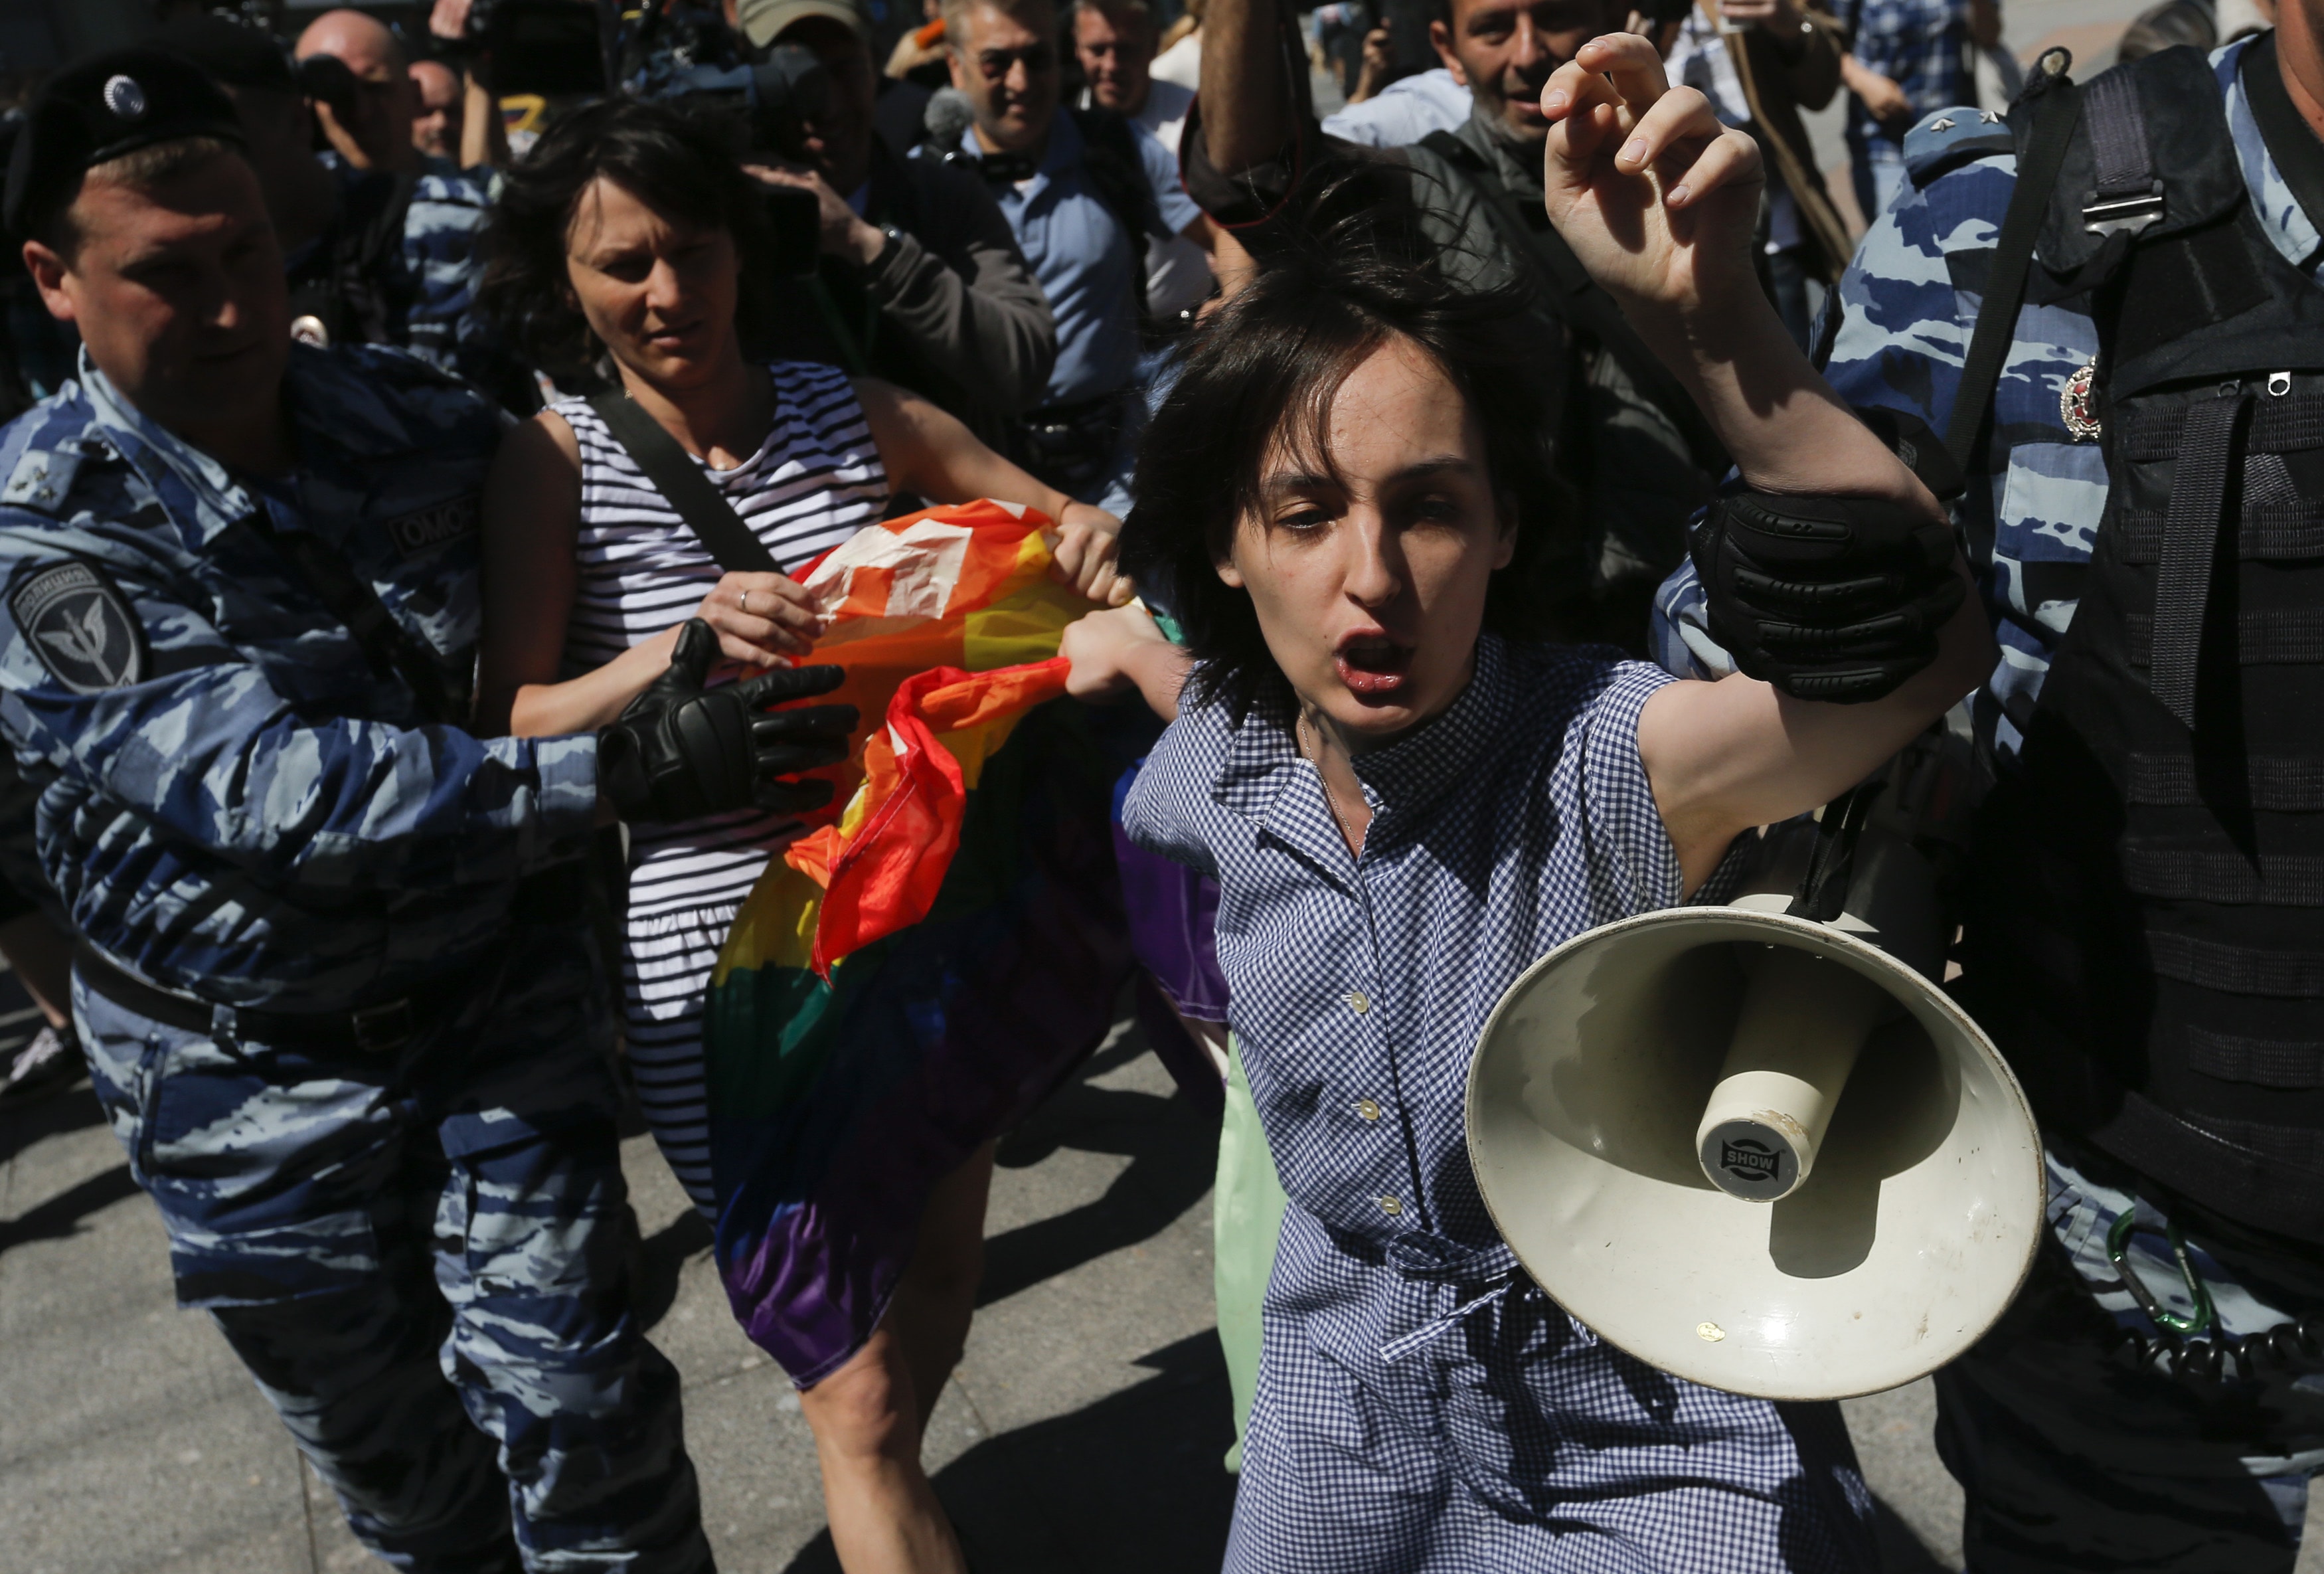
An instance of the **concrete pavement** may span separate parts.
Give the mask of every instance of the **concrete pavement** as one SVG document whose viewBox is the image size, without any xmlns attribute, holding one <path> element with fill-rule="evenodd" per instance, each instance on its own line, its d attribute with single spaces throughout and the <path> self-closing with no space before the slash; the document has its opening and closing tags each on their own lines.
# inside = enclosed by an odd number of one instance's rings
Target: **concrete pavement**
<svg viewBox="0 0 2324 1574">
<path fill-rule="evenodd" d="M 1074 1083 L 1002 1144 L 992 1199 L 987 1286 L 964 1362 L 937 1412 L 928 1450 L 938 1487 L 984 1569 L 1024 1574 L 1194 1574 L 1218 1567 L 1233 1486 L 1218 1463 L 1229 1439 L 1226 1382 L 1212 1329 L 1208 1183 L 1215 1137 L 1126 1025 Z M 0 1120 L 0 1569 L 17 1574 L 309 1574 L 372 1567 L 207 1319 L 173 1308 L 162 1232 L 85 1088 Z M 787 1380 L 734 1329 L 708 1260 L 708 1237 L 644 1136 L 623 1150 L 645 1239 L 644 1302 L 654 1338 L 685 1375 L 687 1435 L 704 1482 L 708 1529 L 729 1574 L 831 1574 L 812 1443 Z M 1958 1569 L 1958 1496 L 1928 1445 L 1932 1407 L 1924 1384 L 1846 1407 L 1868 1477 L 1882 1501 L 1890 1569 L 1899 1574 Z M 2324 1574 L 2324 1531 L 2301 1569 Z"/>
</svg>

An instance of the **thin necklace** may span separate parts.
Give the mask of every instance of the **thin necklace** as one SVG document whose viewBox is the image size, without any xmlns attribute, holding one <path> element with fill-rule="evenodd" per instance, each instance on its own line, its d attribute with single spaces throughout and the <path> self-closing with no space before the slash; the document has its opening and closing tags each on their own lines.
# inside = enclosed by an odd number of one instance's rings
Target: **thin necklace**
<svg viewBox="0 0 2324 1574">
<path fill-rule="evenodd" d="M 1329 811 L 1353 856 L 1358 856 L 1359 842 L 1338 806 L 1322 761 L 1323 751 L 1319 729 L 1314 729 L 1304 711 L 1296 721 L 1295 741 L 1305 755 L 1308 748 L 1306 735 L 1313 733 L 1315 739 L 1313 754 L 1309 755 L 1309 762 L 1317 772 L 1319 782 Z"/>
</svg>

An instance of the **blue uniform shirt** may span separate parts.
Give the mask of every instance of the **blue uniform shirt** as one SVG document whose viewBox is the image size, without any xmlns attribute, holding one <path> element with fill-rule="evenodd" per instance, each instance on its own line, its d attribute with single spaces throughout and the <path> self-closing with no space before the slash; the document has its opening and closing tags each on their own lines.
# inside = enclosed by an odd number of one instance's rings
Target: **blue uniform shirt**
<svg viewBox="0 0 2324 1574">
<path fill-rule="evenodd" d="M 1056 323 L 1058 356 L 1041 402 L 1047 405 L 1076 403 L 1113 393 L 1133 382 L 1139 353 L 1134 281 L 1137 262 L 1129 239 L 1083 168 L 1084 139 L 1071 115 L 1060 109 L 1052 120 L 1047 150 L 1032 180 L 994 188 L 994 195 L 1051 307 Z M 1129 127 L 1168 236 L 1181 233 L 1200 213 L 1183 189 L 1174 156 L 1145 129 L 1131 123 Z M 981 160 L 983 151 L 973 127 L 963 133 L 962 149 Z"/>
<path fill-rule="evenodd" d="M 2056 647 L 2070 621 L 2109 489 L 2100 439 L 2075 439 L 2065 425 L 2061 396 L 2068 378 L 2097 358 L 2097 328 L 2080 302 L 2022 307 L 1997 386 L 1990 468 L 1955 506 L 1971 541 L 1993 540 L 1990 558 L 1973 563 L 2001 652 L 1997 666 L 1970 703 L 1978 740 L 2001 764 L 2014 760 Z M 2015 184 L 2015 153 L 2006 125 L 1973 109 L 1954 108 L 1916 125 L 1904 145 L 1910 182 L 1896 205 L 1872 226 L 1837 292 L 1841 319 L 1825 375 L 1848 404 L 1903 410 L 1945 431 L 1982 297 L 1978 287 Z M 2263 229 L 2284 258 L 2317 277 L 2324 240 L 2291 193 L 2264 144 L 2236 73 L 2242 42 L 2212 56 L 2237 155 Z M 1729 667 L 1705 628 L 1700 588 L 1688 563 L 1665 581 L 1656 597 L 1656 654 L 1669 671 L 1713 675 Z"/>
<path fill-rule="evenodd" d="M 230 1005 L 323 1011 L 394 997 L 483 952 L 503 931 L 520 878 L 585 849 L 597 801 L 594 738 L 484 740 L 426 719 L 403 681 L 381 671 L 262 530 L 313 532 L 338 550 L 454 684 L 464 686 L 479 631 L 478 492 L 504 421 L 478 397 L 394 350 L 294 348 L 284 395 L 300 456 L 296 475 L 259 487 L 147 421 L 84 361 L 80 376 L 0 432 L 0 729 L 41 793 L 37 832 L 43 866 L 78 927 L 101 949 L 148 979 Z"/>
</svg>

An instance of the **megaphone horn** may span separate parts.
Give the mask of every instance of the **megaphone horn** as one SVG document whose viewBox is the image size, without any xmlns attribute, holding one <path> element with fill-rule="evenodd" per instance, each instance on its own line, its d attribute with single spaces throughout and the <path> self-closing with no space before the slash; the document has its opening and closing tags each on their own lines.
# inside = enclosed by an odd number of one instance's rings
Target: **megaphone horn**
<svg viewBox="0 0 2324 1574">
<path fill-rule="evenodd" d="M 1904 834 L 1868 815 L 1869 790 L 1829 806 L 1794 889 L 1799 838 L 1771 834 L 1774 867 L 1730 905 L 1667 909 L 1594 929 L 1558 947 L 1510 986 L 1489 1020 L 1470 1069 L 1467 1116 L 1471 1165 L 1497 1227 L 1535 1282 L 1600 1338 L 1655 1366 L 1720 1389 L 1766 1398 L 1821 1401 L 1910 1383 L 1966 1350 L 2006 1308 L 2029 1267 L 2042 1226 L 2045 1185 L 2038 1134 L 2020 1088 L 1991 1042 L 1939 987 L 1944 953 L 1932 871 Z"/>
</svg>

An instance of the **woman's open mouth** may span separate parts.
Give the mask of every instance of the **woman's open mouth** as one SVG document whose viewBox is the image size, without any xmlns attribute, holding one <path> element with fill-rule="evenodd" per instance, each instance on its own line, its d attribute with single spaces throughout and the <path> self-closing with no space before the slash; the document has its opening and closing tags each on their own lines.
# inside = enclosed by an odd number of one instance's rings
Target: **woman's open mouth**
<svg viewBox="0 0 2324 1574">
<path fill-rule="evenodd" d="M 1359 634 L 1343 637 L 1335 652 L 1335 668 L 1342 681 L 1357 698 L 1385 700 L 1395 696 L 1405 684 L 1414 653 L 1412 649 L 1382 634 Z"/>
</svg>

